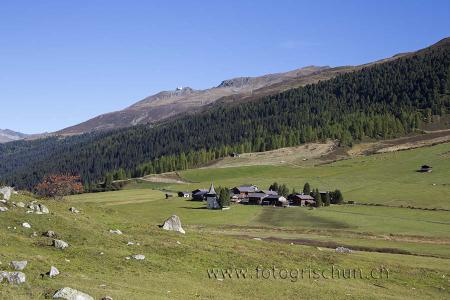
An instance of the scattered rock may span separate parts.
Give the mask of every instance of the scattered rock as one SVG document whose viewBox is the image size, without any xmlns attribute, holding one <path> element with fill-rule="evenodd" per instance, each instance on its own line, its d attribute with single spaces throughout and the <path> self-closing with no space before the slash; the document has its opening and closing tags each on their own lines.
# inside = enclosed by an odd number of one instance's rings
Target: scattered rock
<svg viewBox="0 0 450 300">
<path fill-rule="evenodd" d="M 173 215 L 167 219 L 161 227 L 166 230 L 176 231 L 181 233 L 185 235 L 185 231 L 182 227 L 181 222 L 179 217 L 175 215 Z"/>
<path fill-rule="evenodd" d="M 104 252 L 100 252 L 99 255 L 104 255 Z"/>
<path fill-rule="evenodd" d="M 252 239 L 255 240 L 261 241 L 263 239 L 256 237 Z"/>
<path fill-rule="evenodd" d="M 45 232 L 41 235 L 51 238 L 56 238 L 59 236 L 53 231 L 49 230 Z"/>
<path fill-rule="evenodd" d="M 36 212 L 40 212 L 44 214 L 48 214 L 49 213 L 49 209 L 44 205 L 42 204 L 38 204 L 36 207 Z"/>
<path fill-rule="evenodd" d="M 0 212 L 4 212 L 8 211 L 8 208 L 6 207 L 0 207 Z"/>
<path fill-rule="evenodd" d="M 130 241 L 126 244 L 129 245 L 134 245 L 135 243 Z"/>
<path fill-rule="evenodd" d="M 49 272 L 47 272 L 47 275 L 51 278 L 56 276 L 60 274 L 59 270 L 56 267 L 52 266 L 51 267 Z"/>
<path fill-rule="evenodd" d="M 353 251 L 351 249 L 343 247 L 337 247 L 335 250 L 335 252 L 340 253 L 352 253 Z"/>
<path fill-rule="evenodd" d="M 31 228 L 31 225 L 29 223 L 25 222 L 23 224 L 22 222 L 22 227 L 27 228 Z"/>
<path fill-rule="evenodd" d="M 109 230 L 110 233 L 115 234 L 122 235 L 122 233 L 119 229 L 111 230 L 113 229 Z"/>
<path fill-rule="evenodd" d="M 106 296 L 101 299 L 103 300 L 112 300 L 114 299 L 110 296 Z"/>
<path fill-rule="evenodd" d="M 26 205 L 22 202 L 17 202 L 16 205 L 17 207 L 24 208 L 25 206 Z"/>
<path fill-rule="evenodd" d="M 124 258 L 127 260 L 130 260 L 132 258 L 128 256 Z"/>
<path fill-rule="evenodd" d="M 180 245 L 181 245 L 181 242 L 180 241 L 176 241 L 177 244 Z"/>
<path fill-rule="evenodd" d="M 70 207 L 72 208 L 69 208 L 69 211 L 76 214 L 80 213 L 80 211 L 74 207 Z"/>
<path fill-rule="evenodd" d="M 132 255 L 132 258 L 136 260 L 144 260 L 145 258 L 145 256 L 141 254 L 136 254 L 138 255 Z"/>
<path fill-rule="evenodd" d="M 7 280 L 9 284 L 17 284 L 15 285 L 21 284 L 26 282 L 26 277 L 24 273 L 20 272 L 0 272 L 0 283 L 5 279 Z"/>
<path fill-rule="evenodd" d="M 62 240 L 54 239 L 52 245 L 56 248 L 60 249 L 64 249 L 68 247 L 69 245 L 68 243 Z"/>
<path fill-rule="evenodd" d="M 14 189 L 11 187 L 5 186 L 1 188 L 0 189 L 0 196 L 3 195 L 2 199 L 0 200 L 5 200 L 9 201 Z"/>
<path fill-rule="evenodd" d="M 11 261 L 10 265 L 14 270 L 18 271 L 22 271 L 26 267 L 28 262 L 26 261 Z"/>
<path fill-rule="evenodd" d="M 94 300 L 94 298 L 87 294 L 71 288 L 69 287 L 64 287 L 56 292 L 53 296 L 53 299 L 57 299 L 76 300 Z"/>
</svg>

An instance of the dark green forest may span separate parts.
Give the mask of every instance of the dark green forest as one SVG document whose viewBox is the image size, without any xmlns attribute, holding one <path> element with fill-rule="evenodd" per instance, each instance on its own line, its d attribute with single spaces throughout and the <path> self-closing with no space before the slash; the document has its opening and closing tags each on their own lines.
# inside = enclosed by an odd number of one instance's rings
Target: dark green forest
<svg viewBox="0 0 450 300">
<path fill-rule="evenodd" d="M 31 189 L 47 174 L 63 174 L 80 175 L 85 186 L 90 189 L 100 182 L 129 177 L 138 177 L 146 174 L 185 169 L 203 164 L 234 152 L 248 152 L 263 151 L 315 141 L 335 138 L 344 146 L 366 139 L 383 139 L 401 136 L 417 130 L 423 122 L 430 122 L 433 115 L 444 115 L 450 113 L 450 42 L 439 45 L 399 59 L 369 66 L 361 70 L 337 76 L 336 78 L 244 103 L 223 103 L 215 105 L 206 111 L 194 115 L 184 116 L 158 124 L 138 126 L 119 130 L 68 137 L 53 137 L 32 141 L 20 141 L 0 145 L 0 180 L 17 187 Z"/>
</svg>

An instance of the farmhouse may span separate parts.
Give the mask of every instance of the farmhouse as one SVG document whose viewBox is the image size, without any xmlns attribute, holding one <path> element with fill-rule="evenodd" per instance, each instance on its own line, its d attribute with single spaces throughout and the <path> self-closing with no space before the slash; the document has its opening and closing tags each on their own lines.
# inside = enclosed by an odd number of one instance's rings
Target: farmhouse
<svg viewBox="0 0 450 300">
<path fill-rule="evenodd" d="M 291 205 L 302 206 L 311 206 L 315 204 L 314 198 L 312 196 L 303 194 L 292 194 L 288 196 L 288 200 L 289 199 Z"/>
<path fill-rule="evenodd" d="M 263 204 L 262 203 L 263 199 L 264 199 L 269 196 L 268 195 L 264 193 L 249 193 L 247 196 L 248 200 L 248 204 L 257 205 Z"/>
<path fill-rule="evenodd" d="M 262 205 L 266 205 L 277 206 L 285 207 L 289 206 L 289 203 L 286 198 L 280 195 L 266 195 L 268 196 L 264 198 L 262 202 Z"/>
<path fill-rule="evenodd" d="M 254 193 L 259 191 L 259 189 L 257 186 L 253 185 L 242 185 L 244 186 L 234 187 L 232 190 L 235 195 L 238 194 L 245 196 L 248 196 L 249 193 Z"/>
<path fill-rule="evenodd" d="M 192 200 L 197 201 L 204 201 L 206 199 L 206 195 L 208 192 L 208 190 L 204 189 L 197 189 L 193 191 L 192 192 Z"/>
<path fill-rule="evenodd" d="M 222 208 L 220 206 L 218 197 L 216 192 L 215 191 L 214 186 L 215 185 L 211 184 L 210 188 L 206 195 L 205 195 L 207 203 L 207 208 L 210 209 L 218 209 Z"/>
</svg>

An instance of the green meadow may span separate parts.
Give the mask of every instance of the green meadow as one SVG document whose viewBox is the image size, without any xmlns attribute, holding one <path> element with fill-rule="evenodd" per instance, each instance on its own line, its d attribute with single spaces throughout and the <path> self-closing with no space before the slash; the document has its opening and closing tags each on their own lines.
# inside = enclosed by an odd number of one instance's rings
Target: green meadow
<svg viewBox="0 0 450 300">
<path fill-rule="evenodd" d="M 190 190 L 215 184 L 230 187 L 246 183 L 256 184 L 263 189 L 276 180 L 300 191 L 305 181 L 322 190 L 340 188 L 345 199 L 359 202 L 434 208 L 450 208 L 449 159 L 450 143 L 426 148 L 357 158 L 314 167 L 300 168 L 289 166 L 261 166 L 180 171 L 180 176 L 192 183 L 186 184 L 131 183 L 122 191 L 70 196 L 61 201 L 41 200 L 51 211 L 48 215 L 26 214 L 25 209 L 11 207 L 8 212 L 0 213 L 0 269 L 8 270 L 8 263 L 13 260 L 28 260 L 26 284 L 20 286 L 0 285 L 0 299 L 43 299 L 51 297 L 57 289 L 67 286 L 83 291 L 98 299 L 108 295 L 116 299 L 416 299 L 449 299 L 450 292 L 450 211 L 380 206 L 354 205 L 336 205 L 315 209 L 300 207 L 282 208 L 232 205 L 230 210 L 214 211 L 205 209 L 204 203 L 191 201 L 175 196 L 165 200 L 166 191 Z M 347 279 L 309 276 L 309 269 L 329 275 L 332 267 L 342 270 L 359 270 L 366 276 Z M 165 231 L 157 226 L 174 213 L 180 217 L 187 234 Z M 53 230 L 71 245 L 66 250 L 57 250 L 51 246 L 51 240 L 40 235 L 47 230 Z M 245 279 L 236 275 L 212 276 L 207 271 L 212 269 L 247 270 Z M 273 268 L 289 271 L 289 276 L 262 277 L 255 271 L 258 266 L 266 271 Z M 48 271 L 53 264 L 62 274 L 52 279 L 39 275 Z M 433 165 L 433 173 L 421 174 L 414 171 L 424 163 Z M 381 268 L 388 269 L 389 276 L 375 278 L 367 275 Z M 348 254 L 335 253 L 335 246 L 344 246 L 358 250 Z M 146 259 L 142 261 L 124 259 L 132 254 L 144 254 Z M 14 195 L 12 201 L 32 201 L 32 196 Z M 109 229 L 120 229 L 124 235 L 109 234 Z M 30 222 L 32 229 L 22 228 L 22 222 Z M 68 211 L 72 206 L 80 210 L 78 215 Z M 300 270 L 304 276 L 292 276 L 295 272 Z M 140 244 L 127 245 L 129 241 Z"/>
</svg>

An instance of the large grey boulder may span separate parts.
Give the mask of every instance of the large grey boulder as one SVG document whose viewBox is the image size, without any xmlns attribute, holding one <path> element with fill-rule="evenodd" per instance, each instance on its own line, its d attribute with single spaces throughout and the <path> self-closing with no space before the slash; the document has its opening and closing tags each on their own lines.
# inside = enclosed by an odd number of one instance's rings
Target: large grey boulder
<svg viewBox="0 0 450 300">
<path fill-rule="evenodd" d="M 1 207 L 0 205 L 0 212 L 4 212 L 8 211 L 8 208 L 6 207 Z"/>
<path fill-rule="evenodd" d="M 65 287 L 55 292 L 54 296 L 53 294 L 53 299 L 57 299 L 76 300 L 94 300 L 94 298 L 87 294 L 69 287 Z"/>
<path fill-rule="evenodd" d="M 11 187 L 5 186 L 0 188 L 0 198 L 2 194 L 3 196 L 1 200 L 3 199 L 9 201 L 12 193 L 13 193 L 13 188 Z"/>
<path fill-rule="evenodd" d="M 181 222 L 179 217 L 175 215 L 173 215 L 166 220 L 165 220 L 163 225 L 161 227 L 166 230 L 175 231 L 185 234 L 185 232 L 183 228 L 182 227 Z"/>
<path fill-rule="evenodd" d="M 23 224 L 22 222 L 22 227 L 30 229 L 28 228 L 31 228 L 31 225 L 29 223 L 25 222 Z"/>
<path fill-rule="evenodd" d="M 26 277 L 24 273 L 20 272 L 0 272 L 0 283 L 5 279 L 7 280 L 9 284 L 13 284 L 18 285 L 26 282 Z"/>
<path fill-rule="evenodd" d="M 69 245 L 68 243 L 62 240 L 54 239 L 52 245 L 56 248 L 60 249 L 64 249 L 68 247 Z"/>
<path fill-rule="evenodd" d="M 45 205 L 41 204 L 37 204 L 35 210 L 36 212 L 40 212 L 44 214 L 48 214 L 49 212 L 49 210 Z"/>
<path fill-rule="evenodd" d="M 17 202 L 16 205 L 17 207 L 24 208 L 25 206 L 26 205 L 22 202 Z"/>
<path fill-rule="evenodd" d="M 11 261 L 10 265 L 14 270 L 18 271 L 22 271 L 26 267 L 28 262 L 26 261 Z"/>
</svg>

